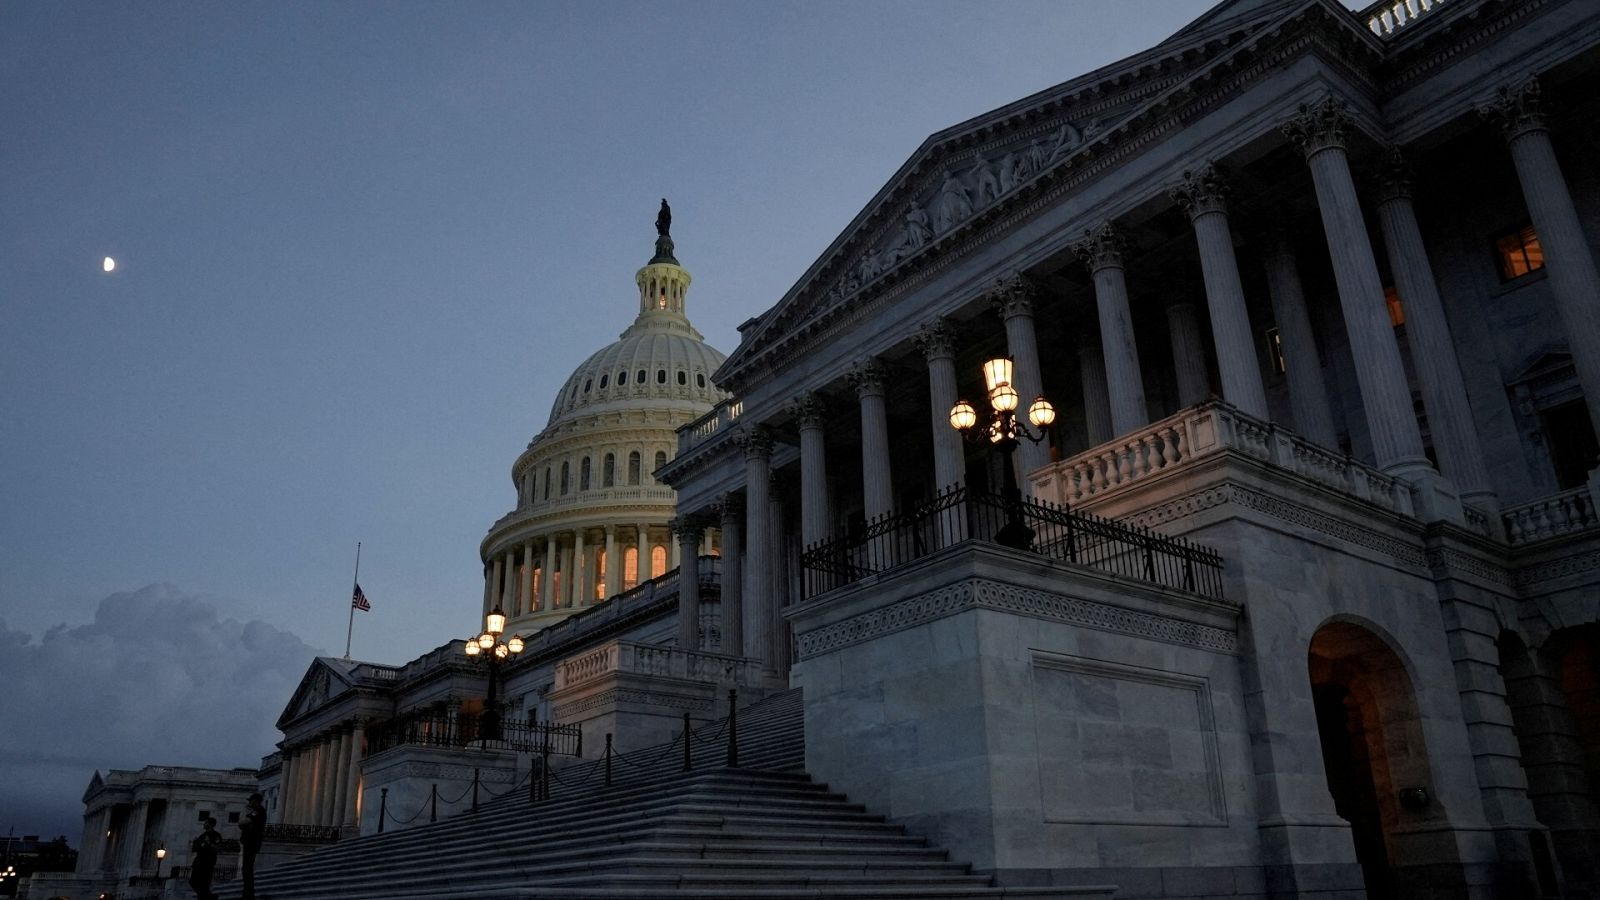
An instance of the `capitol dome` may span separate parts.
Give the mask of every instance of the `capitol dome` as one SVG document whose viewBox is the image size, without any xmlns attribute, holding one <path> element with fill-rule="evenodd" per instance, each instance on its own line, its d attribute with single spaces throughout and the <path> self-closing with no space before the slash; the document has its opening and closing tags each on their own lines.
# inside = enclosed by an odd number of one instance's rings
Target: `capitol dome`
<svg viewBox="0 0 1600 900">
<path fill-rule="evenodd" d="M 676 453 L 676 429 L 704 415 L 726 397 L 709 379 L 726 356 L 704 342 L 685 314 L 685 298 L 692 279 L 674 256 L 670 210 L 663 200 L 655 256 L 637 272 L 638 308 L 636 318 L 616 341 L 595 352 L 579 366 L 555 394 L 547 423 L 514 462 L 511 473 L 517 496 L 516 507 L 493 525 L 479 548 L 485 572 L 484 613 L 498 606 L 508 616 L 507 631 L 528 634 L 676 568 L 678 548 L 667 527 L 675 512 L 676 492 L 652 475 Z M 702 553 L 717 553 L 719 536 L 711 530 L 702 543 Z"/>
</svg>

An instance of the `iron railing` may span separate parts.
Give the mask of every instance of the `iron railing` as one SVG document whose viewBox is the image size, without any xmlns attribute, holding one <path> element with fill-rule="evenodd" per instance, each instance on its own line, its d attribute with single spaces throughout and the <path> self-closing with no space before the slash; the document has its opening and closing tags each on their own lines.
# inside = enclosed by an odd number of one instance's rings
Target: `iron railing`
<svg viewBox="0 0 1600 900">
<path fill-rule="evenodd" d="M 914 509 L 887 514 L 837 537 L 813 544 L 802 556 L 808 598 L 901 566 L 964 541 L 999 543 L 1028 550 L 1074 566 L 1220 599 L 1222 595 L 1222 559 L 1217 552 L 1194 543 L 1039 500 L 1024 498 L 1012 500 L 959 487 L 942 492 Z"/>
<path fill-rule="evenodd" d="M 470 745 L 482 748 L 581 756 L 582 737 L 579 725 L 563 725 L 503 718 L 494 730 L 497 734 L 486 733 L 481 715 L 448 711 L 428 711 L 396 717 L 367 731 L 368 755 L 403 745 L 462 749 Z"/>
</svg>

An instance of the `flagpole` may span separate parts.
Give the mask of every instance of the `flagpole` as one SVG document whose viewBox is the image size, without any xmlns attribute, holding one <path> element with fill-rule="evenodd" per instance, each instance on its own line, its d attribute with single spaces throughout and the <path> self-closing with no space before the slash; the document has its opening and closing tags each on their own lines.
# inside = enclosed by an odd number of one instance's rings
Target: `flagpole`
<svg viewBox="0 0 1600 900">
<path fill-rule="evenodd" d="M 359 582 L 359 565 L 361 544 L 358 540 L 355 562 L 355 569 L 353 577 L 349 618 L 349 624 L 347 628 L 347 644 L 344 656 L 346 660 L 350 659 L 351 639 L 353 631 L 353 623 L 355 607 L 354 598 L 356 588 Z"/>
</svg>

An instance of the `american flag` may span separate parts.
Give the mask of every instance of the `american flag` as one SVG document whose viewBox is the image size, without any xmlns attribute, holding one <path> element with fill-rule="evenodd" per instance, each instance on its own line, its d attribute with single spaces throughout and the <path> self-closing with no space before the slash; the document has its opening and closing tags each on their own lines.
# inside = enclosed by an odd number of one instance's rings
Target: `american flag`
<svg viewBox="0 0 1600 900">
<path fill-rule="evenodd" d="M 369 602 L 358 583 L 354 587 L 352 599 L 352 606 L 356 609 L 364 611 L 370 611 L 371 607 Z"/>
</svg>

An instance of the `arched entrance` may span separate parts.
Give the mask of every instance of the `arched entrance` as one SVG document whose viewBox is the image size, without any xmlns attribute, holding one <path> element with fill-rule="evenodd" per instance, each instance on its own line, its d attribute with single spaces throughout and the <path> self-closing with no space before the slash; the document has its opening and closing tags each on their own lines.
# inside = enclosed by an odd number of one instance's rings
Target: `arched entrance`
<svg viewBox="0 0 1600 900">
<path fill-rule="evenodd" d="M 1310 645 L 1308 665 L 1328 787 L 1338 815 L 1350 822 L 1358 860 L 1363 870 L 1369 900 L 1395 900 L 1414 895 L 1407 887 L 1425 870 L 1407 868 L 1426 866 L 1435 877 L 1440 863 L 1456 863 L 1455 859 L 1440 859 L 1436 842 L 1429 853 L 1405 836 L 1431 819 L 1442 819 L 1434 793 L 1412 679 L 1395 651 L 1373 631 L 1354 622 L 1336 621 L 1318 629 Z"/>
</svg>

